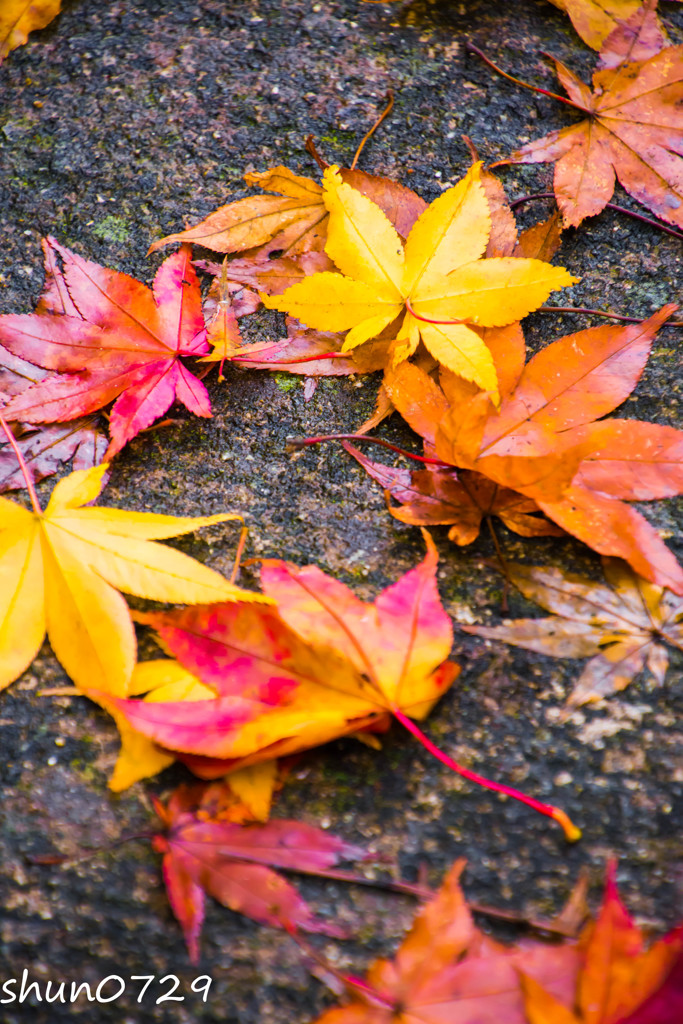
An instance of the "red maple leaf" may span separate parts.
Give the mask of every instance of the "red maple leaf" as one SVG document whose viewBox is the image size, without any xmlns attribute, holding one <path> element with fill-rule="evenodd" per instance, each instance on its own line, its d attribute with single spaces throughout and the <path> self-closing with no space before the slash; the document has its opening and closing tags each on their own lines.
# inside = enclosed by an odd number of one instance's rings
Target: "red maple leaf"
<svg viewBox="0 0 683 1024">
<path fill-rule="evenodd" d="M 209 787 L 178 787 L 166 806 L 155 800 L 156 810 L 166 827 L 164 833 L 154 836 L 153 847 L 164 855 L 163 873 L 171 906 L 183 929 L 191 959 L 195 963 L 199 957 L 199 938 L 204 916 L 205 894 L 209 894 L 231 909 L 263 923 L 292 930 L 299 929 L 340 937 L 346 934 L 339 926 L 316 918 L 294 887 L 275 871 L 274 867 L 323 876 L 340 861 L 366 857 L 364 850 L 303 822 L 277 819 L 262 823 L 249 820 L 248 809 L 230 796 L 228 783 L 218 783 Z M 217 790 L 220 803 L 231 805 L 219 815 L 215 813 Z"/>
<path fill-rule="evenodd" d="M 176 399 L 198 416 L 211 417 L 211 407 L 205 387 L 180 361 L 180 356 L 199 356 L 208 352 L 198 279 L 191 262 L 189 244 L 165 260 L 157 272 L 152 289 L 125 274 L 99 266 L 48 239 L 43 243 L 46 257 L 46 286 L 35 313 L 27 315 L 12 314 L 0 317 L 0 342 L 15 356 L 57 372 L 12 399 L 3 411 L 6 418 L 29 423 L 63 422 L 91 413 L 116 400 L 110 415 L 111 442 L 107 452 L 108 459 L 167 410 Z"/>
</svg>

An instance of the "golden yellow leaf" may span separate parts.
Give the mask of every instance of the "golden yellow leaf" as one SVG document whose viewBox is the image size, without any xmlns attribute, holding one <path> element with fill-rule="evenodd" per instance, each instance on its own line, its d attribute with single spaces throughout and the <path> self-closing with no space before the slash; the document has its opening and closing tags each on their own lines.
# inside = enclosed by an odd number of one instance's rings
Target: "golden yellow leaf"
<svg viewBox="0 0 683 1024">
<path fill-rule="evenodd" d="M 377 336 L 405 311 L 406 315 L 397 331 L 393 355 L 394 364 L 407 359 L 415 350 L 420 338 L 433 356 L 448 369 L 485 390 L 497 401 L 498 392 L 493 359 L 476 328 L 508 325 L 540 306 L 554 290 L 577 281 L 564 269 L 539 260 L 511 257 L 483 259 L 491 229 L 488 201 L 480 181 L 481 164 L 476 163 L 461 181 L 445 192 L 421 214 L 409 234 L 404 247 L 394 227 L 376 204 L 343 182 L 336 167 L 325 171 L 323 196 L 330 215 L 326 251 L 342 273 L 325 272 L 308 277 L 277 296 L 260 295 L 267 307 L 288 312 L 316 330 L 349 331 L 342 350 L 347 351 Z"/>
<path fill-rule="evenodd" d="M 61 5 L 61 0 L 4 0 L 0 6 L 0 62 L 12 50 L 26 43 L 29 32 L 46 27 L 59 13 Z"/>
<path fill-rule="evenodd" d="M 75 472 L 57 483 L 45 512 L 30 511 L 4 498 L 0 500 L 0 689 L 8 685 L 28 667 L 41 645 L 46 631 L 57 657 L 78 687 L 125 695 L 135 662 L 135 637 L 128 607 L 119 590 L 158 601 L 191 603 L 232 600 L 265 600 L 262 596 L 243 591 L 212 570 L 172 548 L 153 543 L 153 539 L 178 536 L 212 524 L 241 518 L 233 512 L 205 517 L 184 518 L 84 506 L 98 496 L 107 464 Z"/>
</svg>

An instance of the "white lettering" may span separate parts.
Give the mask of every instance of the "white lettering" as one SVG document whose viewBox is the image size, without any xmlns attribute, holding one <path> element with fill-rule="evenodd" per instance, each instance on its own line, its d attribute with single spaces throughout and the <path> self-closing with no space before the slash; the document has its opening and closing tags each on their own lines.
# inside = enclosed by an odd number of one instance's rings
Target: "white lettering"
<svg viewBox="0 0 683 1024">
<path fill-rule="evenodd" d="M 96 992 L 96 1000 L 100 1003 L 106 1003 L 111 1002 L 119 998 L 125 990 L 125 982 L 120 976 L 114 975 L 110 975 L 103 979 L 98 986 Z M 120 988 L 115 994 L 105 999 L 101 994 L 103 988 L 110 980 L 118 981 Z"/>
<path fill-rule="evenodd" d="M 51 990 L 53 983 L 50 979 L 47 983 L 45 997 L 46 1002 L 51 1003 L 58 1001 L 64 1004 L 65 1000 L 64 997 L 65 983 L 61 982 L 55 995 L 51 998 Z"/>
<path fill-rule="evenodd" d="M 89 983 L 84 982 L 79 984 L 77 989 L 75 982 L 71 982 L 71 987 L 70 1002 L 74 1003 L 80 996 L 82 989 L 86 990 L 88 1001 L 93 1001 L 95 997 L 91 991 Z"/>
<path fill-rule="evenodd" d="M 42 999 L 39 986 L 37 982 L 31 983 L 26 989 L 25 987 L 28 975 L 27 969 L 24 969 L 22 976 L 21 987 L 19 997 L 19 1002 L 23 1003 L 34 987 L 36 990 L 36 1000 L 41 1003 Z"/>
<path fill-rule="evenodd" d="M 9 979 L 3 983 L 2 992 L 10 997 L 6 999 L 0 999 L 0 1004 L 10 1003 L 16 1001 L 17 995 L 10 991 L 10 986 L 16 986 L 16 979 Z"/>
</svg>

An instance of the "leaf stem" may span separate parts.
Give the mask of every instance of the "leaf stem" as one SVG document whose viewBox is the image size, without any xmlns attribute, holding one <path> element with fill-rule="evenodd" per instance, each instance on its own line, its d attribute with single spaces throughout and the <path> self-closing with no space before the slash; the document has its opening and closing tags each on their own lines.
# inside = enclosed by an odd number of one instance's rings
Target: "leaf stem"
<svg viewBox="0 0 683 1024">
<path fill-rule="evenodd" d="M 323 172 L 330 166 L 328 162 L 321 157 L 316 148 L 313 135 L 309 134 L 305 140 L 305 147 L 307 151 L 313 158 Z"/>
<path fill-rule="evenodd" d="M 587 114 L 591 113 L 587 108 L 583 107 L 569 99 L 560 95 L 536 86 L 531 85 L 505 72 L 493 62 L 477 47 L 468 41 L 465 49 L 478 55 L 486 64 L 503 77 L 522 87 L 558 101 L 575 109 Z"/>
<path fill-rule="evenodd" d="M 229 580 L 230 584 L 234 584 L 238 575 L 245 545 L 248 535 L 248 528 L 246 525 L 242 525 L 239 539 L 237 547 L 232 571 Z"/>
<path fill-rule="evenodd" d="M 464 323 L 465 321 L 458 319 L 454 319 L 444 320 L 427 318 L 417 313 L 412 307 L 408 299 L 405 299 L 405 306 L 409 313 L 416 319 L 422 322 L 440 325 L 456 325 Z"/>
<path fill-rule="evenodd" d="M 427 751 L 457 774 L 486 788 L 509 796 L 529 806 L 540 813 L 551 818 L 559 823 L 564 831 L 566 839 L 570 842 L 576 842 L 581 836 L 581 830 L 573 824 L 565 812 L 554 806 L 540 802 L 515 789 L 488 779 L 463 767 L 439 749 L 419 728 L 416 724 L 397 707 L 392 707 L 391 712 L 397 719 L 424 747 Z"/>
<path fill-rule="evenodd" d="M 396 1004 L 385 997 L 362 979 L 351 975 L 346 975 L 333 965 L 307 941 L 303 937 L 292 923 L 286 929 L 291 938 L 305 954 L 343 985 L 347 989 L 355 990 L 361 997 L 365 1001 L 376 1008 L 389 1011 L 394 1015 L 397 1009 Z"/>
<path fill-rule="evenodd" d="M 407 451 L 383 439 L 364 435 L 339 433 L 314 437 L 288 439 L 287 446 L 288 450 L 293 450 L 327 441 L 351 441 L 372 443 L 390 450 L 407 458 L 426 464 L 434 465 L 449 469 L 456 469 L 453 465 L 436 458 L 421 456 Z"/>
<path fill-rule="evenodd" d="M 40 505 L 31 474 L 21 451 L 11 430 L 3 415 L 0 412 L 0 426 L 4 432 L 10 445 L 16 456 L 29 493 L 34 513 L 39 516 L 44 513 Z"/>
<path fill-rule="evenodd" d="M 567 306 L 542 306 L 533 312 L 542 313 L 551 313 L 588 314 L 610 319 L 637 324 L 644 323 L 648 318 L 631 317 L 623 315 L 610 313 L 591 308 Z M 683 327 L 683 321 L 669 321 L 661 326 L 664 327 Z"/>
<path fill-rule="evenodd" d="M 331 352 L 318 355 L 310 355 L 308 356 L 269 362 L 269 365 L 276 366 L 284 366 L 310 362 L 328 359 L 342 358 L 351 359 L 350 354 L 341 352 Z M 259 363 L 260 361 L 254 357 L 236 355 L 229 357 L 230 361 L 250 363 Z"/>
<path fill-rule="evenodd" d="M 322 877 L 410 896 L 423 901 L 431 900 L 436 895 L 436 891 L 421 885 L 390 879 L 373 879 L 348 871 L 331 869 L 319 872 Z M 484 916 L 526 926 L 541 931 L 557 934 L 567 935 L 566 928 L 556 926 L 553 921 L 530 917 L 514 911 L 501 909 L 477 902 L 468 900 L 467 905 L 470 911 Z"/>
<path fill-rule="evenodd" d="M 354 170 L 363 149 L 366 143 L 389 114 L 393 108 L 394 102 L 394 93 L 392 89 L 388 89 L 385 98 L 388 102 L 386 108 L 365 135 L 359 144 L 349 169 Z"/>
<path fill-rule="evenodd" d="M 105 846 L 97 846 L 89 848 L 81 848 L 81 853 L 75 856 L 59 855 L 26 855 L 25 859 L 32 864 L 41 865 L 74 864 L 93 857 L 93 855 L 104 852 L 108 852 L 130 841 L 145 840 L 152 840 L 157 833 L 151 831 L 126 835 L 114 840 Z"/>
</svg>

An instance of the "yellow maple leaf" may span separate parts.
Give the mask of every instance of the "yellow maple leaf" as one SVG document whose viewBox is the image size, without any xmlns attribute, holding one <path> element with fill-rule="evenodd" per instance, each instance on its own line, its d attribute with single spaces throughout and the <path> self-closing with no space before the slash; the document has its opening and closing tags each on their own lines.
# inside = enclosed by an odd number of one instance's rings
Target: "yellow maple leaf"
<svg viewBox="0 0 683 1024">
<path fill-rule="evenodd" d="M 45 511 L 32 510 L 0 497 L 0 690 L 11 683 L 25 670 L 37 654 L 46 632 L 56 655 L 77 686 L 125 696 L 136 659 L 135 635 L 127 604 L 118 589 L 151 600 L 190 603 L 232 600 L 264 600 L 263 596 L 241 590 L 214 571 L 177 550 L 152 541 L 192 532 L 201 527 L 242 517 L 232 513 L 186 518 L 97 507 L 83 507 L 99 496 L 107 464 L 75 472 L 58 482 Z"/>
<path fill-rule="evenodd" d="M 0 62 L 12 50 L 26 42 L 30 32 L 45 27 L 56 17 L 60 10 L 62 0 L 3 0 L 0 12 Z"/>
<path fill-rule="evenodd" d="M 512 257 L 482 259 L 492 226 L 486 196 L 480 181 L 481 163 L 476 163 L 459 183 L 447 190 L 424 211 L 409 234 L 404 247 L 394 227 L 376 204 L 342 181 L 336 166 L 327 169 L 324 176 L 324 199 L 330 214 L 326 251 L 342 273 L 326 272 L 312 275 L 277 296 L 260 295 L 266 307 L 288 312 L 316 330 L 347 331 L 343 352 L 374 338 L 404 313 L 393 352 L 396 364 L 413 354 L 421 338 L 433 357 L 449 369 L 497 397 L 496 373 L 491 354 L 475 328 L 501 326 L 511 323 L 539 307 L 553 290 L 577 282 L 566 270 L 538 260 Z"/>
</svg>

